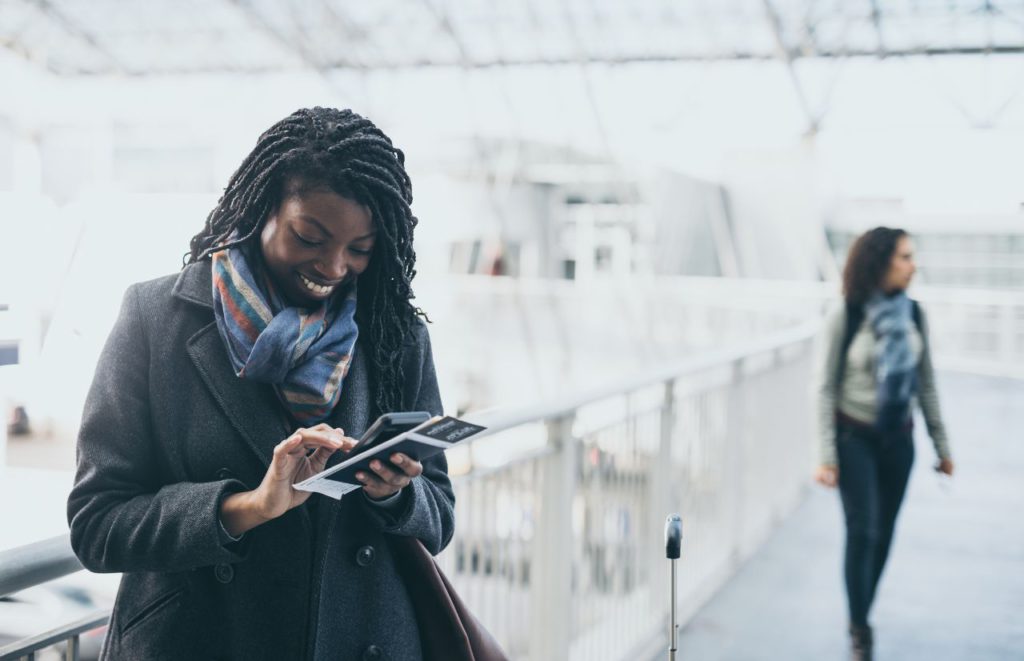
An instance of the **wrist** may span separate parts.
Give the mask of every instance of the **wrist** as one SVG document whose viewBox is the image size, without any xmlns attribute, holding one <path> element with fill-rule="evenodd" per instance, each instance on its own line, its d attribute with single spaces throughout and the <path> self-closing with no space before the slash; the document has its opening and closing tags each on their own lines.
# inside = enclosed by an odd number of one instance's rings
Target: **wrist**
<svg viewBox="0 0 1024 661">
<path fill-rule="evenodd" d="M 377 496 L 372 495 L 364 489 L 364 494 L 368 500 L 376 504 L 384 504 L 392 502 L 398 499 L 404 493 L 404 488 L 400 488 L 400 489 L 387 495 Z"/>
<path fill-rule="evenodd" d="M 229 534 L 236 537 L 251 529 L 268 521 L 274 517 L 268 516 L 256 491 L 235 492 L 222 500 L 220 508 L 220 517 L 222 525 Z"/>
</svg>

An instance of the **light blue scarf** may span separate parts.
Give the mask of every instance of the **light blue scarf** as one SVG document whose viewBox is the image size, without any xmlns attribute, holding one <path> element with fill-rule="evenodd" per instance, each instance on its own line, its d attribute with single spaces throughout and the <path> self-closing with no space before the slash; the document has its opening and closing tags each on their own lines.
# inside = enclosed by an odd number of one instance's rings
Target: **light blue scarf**
<svg viewBox="0 0 1024 661">
<path fill-rule="evenodd" d="M 877 291 L 865 305 L 866 318 L 875 335 L 876 358 L 877 408 L 876 428 L 883 432 L 900 430 L 910 419 L 910 402 L 917 389 L 916 361 L 910 343 L 913 303 L 904 292 L 889 296 Z"/>
<path fill-rule="evenodd" d="M 258 277 L 242 249 L 232 248 L 212 254 L 212 276 L 214 311 L 217 326 L 236 374 L 240 377 L 273 384 L 281 400 L 300 424 L 312 425 L 327 419 L 339 399 L 344 378 L 350 366 L 358 333 L 355 317 L 356 305 L 355 286 L 345 295 L 332 297 L 312 310 L 287 306 L 267 277 Z"/>
</svg>

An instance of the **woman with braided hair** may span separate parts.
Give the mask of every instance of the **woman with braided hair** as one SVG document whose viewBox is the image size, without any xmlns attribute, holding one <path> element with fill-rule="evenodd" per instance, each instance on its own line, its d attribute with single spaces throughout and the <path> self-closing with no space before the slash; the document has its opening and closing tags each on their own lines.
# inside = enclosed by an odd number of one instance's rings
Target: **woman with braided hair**
<svg viewBox="0 0 1024 661">
<path fill-rule="evenodd" d="M 912 241 L 904 230 L 878 227 L 860 236 L 851 247 L 844 270 L 843 283 L 845 305 L 838 306 L 826 322 L 817 389 L 821 463 L 816 472 L 816 480 L 829 487 L 839 487 L 846 527 L 844 574 L 848 600 L 852 658 L 862 661 L 872 659 L 873 635 L 867 619 L 886 561 L 914 457 L 912 411 L 914 402 L 918 401 L 939 459 L 935 469 L 952 476 L 953 464 L 939 407 L 926 320 L 923 309 L 905 293 L 915 272 Z"/>
<path fill-rule="evenodd" d="M 411 303 L 415 261 L 411 185 L 401 152 L 372 122 L 348 110 L 313 108 L 298 111 L 266 130 L 232 178 L 191 247 L 180 273 L 130 287 L 97 367 L 85 408 L 78 441 L 78 471 L 68 504 L 72 546 L 88 570 L 124 573 L 103 649 L 104 659 L 422 659 L 416 618 L 387 540 L 393 536 L 415 537 L 434 555 L 452 538 L 454 500 L 443 453 L 421 463 L 399 453 L 360 476 L 364 488 L 337 501 L 298 491 L 291 486 L 339 459 L 380 413 L 402 410 L 442 411 L 423 313 Z"/>
</svg>

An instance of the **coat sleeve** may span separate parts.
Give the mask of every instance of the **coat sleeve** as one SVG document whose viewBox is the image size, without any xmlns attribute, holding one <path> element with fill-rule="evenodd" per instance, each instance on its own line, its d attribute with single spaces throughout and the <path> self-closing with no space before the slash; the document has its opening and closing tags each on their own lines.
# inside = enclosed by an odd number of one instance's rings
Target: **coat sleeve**
<svg viewBox="0 0 1024 661">
<path fill-rule="evenodd" d="M 415 537 L 421 540 L 428 551 L 435 555 L 445 548 L 454 534 L 454 494 L 447 470 L 447 463 L 444 453 L 439 453 L 423 462 L 423 473 L 412 480 L 403 492 L 402 506 L 396 509 L 382 508 L 365 500 L 364 505 L 372 521 L 385 533 Z M 412 352 L 413 364 L 405 366 L 405 374 L 419 375 L 410 386 L 406 402 L 410 403 L 409 410 L 427 411 L 434 415 L 442 415 L 442 407 L 429 336 L 425 324 L 420 323 L 417 329 L 417 341 Z"/>
<path fill-rule="evenodd" d="M 846 322 L 845 306 L 839 305 L 826 316 L 819 342 L 815 379 L 815 389 L 816 411 L 819 445 L 819 462 L 823 465 L 837 465 L 836 432 L 836 412 L 840 394 L 839 369 L 842 338 Z"/>
<path fill-rule="evenodd" d="M 139 303 L 139 285 L 134 285 L 126 292 L 118 318 L 102 352 L 85 404 L 77 445 L 77 471 L 67 508 L 72 548 L 85 567 L 93 572 L 156 571 L 172 572 L 243 560 L 246 542 L 225 543 L 219 520 L 219 502 L 229 493 L 246 489 L 240 481 L 228 480 L 201 483 L 175 482 L 167 459 L 173 448 L 159 447 L 154 437 L 149 396 L 149 342 Z"/>
<path fill-rule="evenodd" d="M 928 321 L 923 309 L 921 309 L 921 331 L 923 342 L 923 348 L 918 370 L 919 386 L 918 397 L 924 419 L 936 452 L 939 457 L 943 459 L 951 458 L 948 438 L 945 426 L 942 419 L 931 352 Z"/>
</svg>

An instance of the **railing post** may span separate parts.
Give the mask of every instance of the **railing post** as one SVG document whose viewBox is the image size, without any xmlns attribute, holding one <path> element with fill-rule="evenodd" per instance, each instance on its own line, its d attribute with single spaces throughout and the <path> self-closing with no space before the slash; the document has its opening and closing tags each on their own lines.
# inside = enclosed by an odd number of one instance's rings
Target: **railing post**
<svg viewBox="0 0 1024 661">
<path fill-rule="evenodd" d="M 730 572 L 737 567 L 743 556 L 746 501 L 744 478 L 744 459 L 745 441 L 748 425 L 746 400 L 747 376 L 747 358 L 743 357 L 733 361 L 729 388 L 727 414 L 728 419 L 722 488 L 731 505 L 728 509 L 730 518 L 728 530 L 728 548 Z"/>
<path fill-rule="evenodd" d="M 1014 355 L 1015 343 L 1014 313 L 1017 311 L 1012 304 L 1008 303 L 999 306 L 1000 314 L 1000 318 L 998 343 L 997 364 L 1007 369 L 1015 365 L 1019 365 L 1018 356 Z"/>
<path fill-rule="evenodd" d="M 538 519 L 532 546 L 533 556 L 530 583 L 530 631 L 529 658 L 533 661 L 569 658 L 572 633 L 572 577 L 574 550 L 572 520 L 572 509 L 577 471 L 577 444 L 572 434 L 573 413 L 547 421 L 548 444 L 556 450 L 542 461 L 539 501 L 536 508 Z"/>
<path fill-rule="evenodd" d="M 657 532 L 662 529 L 667 513 L 681 510 L 683 505 L 672 500 L 674 495 L 672 454 L 673 438 L 676 422 L 675 393 L 675 379 L 669 379 L 663 383 L 663 399 L 660 411 L 660 425 L 657 452 L 653 457 L 649 514 L 649 530 Z M 664 597 L 662 589 L 669 577 L 664 560 L 664 555 L 658 545 L 653 540 L 646 540 L 644 556 L 650 569 L 649 579 L 651 603 L 652 612 L 659 613 L 659 617 L 668 617 L 668 611 L 664 609 Z"/>
<path fill-rule="evenodd" d="M 7 462 L 6 456 L 7 452 L 7 444 L 8 440 L 7 435 L 7 407 L 8 395 L 3 385 L 4 384 L 0 384 L 0 473 L 6 470 Z"/>
</svg>

